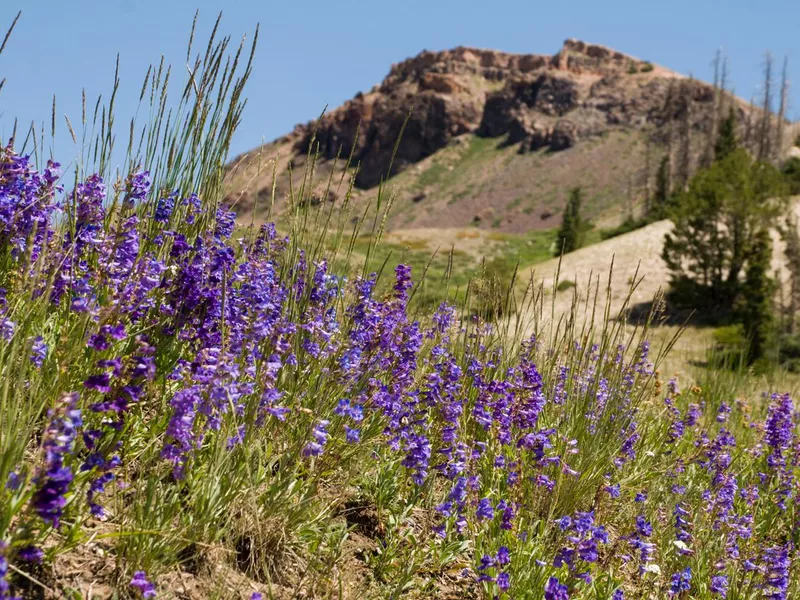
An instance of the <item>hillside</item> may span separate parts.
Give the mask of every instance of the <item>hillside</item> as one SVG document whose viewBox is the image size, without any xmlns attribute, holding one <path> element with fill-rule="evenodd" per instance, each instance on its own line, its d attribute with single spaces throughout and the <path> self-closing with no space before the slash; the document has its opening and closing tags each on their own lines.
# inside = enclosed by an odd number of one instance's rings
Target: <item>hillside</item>
<svg viewBox="0 0 800 600">
<path fill-rule="evenodd" d="M 665 235 L 673 226 L 669 220 L 662 220 L 625 234 L 579 249 L 560 258 L 554 258 L 532 266 L 524 272 L 523 279 L 532 277 L 547 290 L 552 289 L 557 273 L 559 282 L 569 281 L 576 285 L 556 294 L 553 313 L 558 316 L 568 313 L 576 292 L 581 303 L 594 296 L 599 284 L 600 296 L 604 298 L 608 283 L 608 276 L 613 267 L 610 291 L 612 315 L 616 315 L 627 301 L 630 307 L 649 307 L 660 292 L 665 292 L 669 284 L 669 272 L 662 258 Z M 789 276 L 785 256 L 785 244 L 778 231 L 773 230 L 771 234 L 773 249 L 771 272 L 785 282 Z M 795 216 L 800 218 L 800 198 L 794 197 L 791 205 Z M 631 294 L 631 285 L 635 280 L 637 285 Z"/>
<path fill-rule="evenodd" d="M 721 113 L 735 106 L 745 141 L 759 112 L 742 100 L 717 93 L 713 86 L 604 47 L 569 39 L 555 55 L 520 55 L 464 47 L 440 52 L 425 52 L 393 66 L 383 82 L 324 115 L 319 121 L 297 126 L 290 134 L 236 158 L 228 168 L 229 203 L 235 203 L 241 216 L 255 211 L 259 219 L 271 202 L 273 172 L 277 175 L 275 205 L 281 211 L 289 192 L 289 169 L 294 173 L 293 190 L 300 190 L 309 155 L 314 156 L 315 184 L 304 186 L 305 201 L 342 203 L 348 180 L 339 185 L 345 159 L 352 154 L 355 202 L 360 205 L 376 198 L 376 186 L 391 167 L 391 187 L 396 198 L 388 226 L 393 228 L 474 226 L 508 233 L 553 228 L 570 186 L 585 188 L 587 215 L 602 224 L 619 222 L 655 185 L 656 170 L 669 148 L 673 157 L 688 146 L 688 161 L 673 160 L 673 177 L 683 177 L 682 169 L 691 173 L 709 151 L 707 140 Z M 329 175 L 335 174 L 332 192 L 324 192 Z M 402 130 L 394 162 L 390 158 Z"/>
</svg>

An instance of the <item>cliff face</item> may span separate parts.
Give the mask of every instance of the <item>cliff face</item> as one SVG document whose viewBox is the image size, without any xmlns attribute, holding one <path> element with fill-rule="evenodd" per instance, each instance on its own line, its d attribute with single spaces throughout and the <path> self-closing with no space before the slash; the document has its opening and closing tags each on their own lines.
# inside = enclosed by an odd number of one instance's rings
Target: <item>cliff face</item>
<svg viewBox="0 0 800 600">
<path fill-rule="evenodd" d="M 725 93 L 723 109 L 718 92 L 708 84 L 602 46 L 569 39 L 555 55 L 515 54 L 461 47 L 439 52 L 425 52 L 392 66 L 384 81 L 324 115 L 319 121 L 298 125 L 291 133 L 234 161 L 231 170 L 229 199 L 238 202 L 240 212 L 259 211 L 271 200 L 273 167 L 261 163 L 275 160 L 277 210 L 288 193 L 289 165 L 299 174 L 309 152 L 320 157 L 314 168 L 318 180 L 338 171 L 350 155 L 356 170 L 354 199 L 368 202 L 381 178 L 391 175 L 396 198 L 388 226 L 396 228 L 476 225 L 510 232 L 552 227 L 570 187 L 583 186 L 588 216 L 614 222 L 653 189 L 657 165 L 668 150 L 672 151 L 672 174 L 683 179 L 707 156 L 716 121 L 732 106 L 738 113 L 742 138 L 756 108 Z M 339 196 L 318 190 L 311 192 L 312 201 L 336 201 Z"/>
<path fill-rule="evenodd" d="M 522 151 L 546 147 L 556 152 L 615 128 L 658 128 L 681 116 L 687 105 L 684 98 L 690 97 L 692 128 L 708 128 L 715 96 L 712 86 L 683 78 L 670 71 L 601 46 L 570 39 L 554 56 L 509 54 L 495 51 L 461 48 L 440 52 L 425 52 L 393 66 L 384 81 L 368 93 L 361 94 L 324 116 L 321 121 L 296 128 L 296 152 L 306 153 L 313 140 L 318 143 L 322 156 L 328 159 L 354 150 L 354 157 L 361 165 L 355 184 L 365 189 L 375 185 L 386 175 L 396 141 L 405 126 L 392 169 L 392 176 L 446 146 L 453 137 L 469 132 L 488 137 L 507 136 L 507 143 L 519 144 Z"/>
</svg>

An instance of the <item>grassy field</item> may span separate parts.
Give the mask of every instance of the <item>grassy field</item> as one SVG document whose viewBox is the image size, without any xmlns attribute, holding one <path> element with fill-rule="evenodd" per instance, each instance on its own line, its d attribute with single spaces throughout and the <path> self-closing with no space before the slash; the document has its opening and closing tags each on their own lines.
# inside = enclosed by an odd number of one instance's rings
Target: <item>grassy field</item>
<svg viewBox="0 0 800 600">
<path fill-rule="evenodd" d="M 174 111 L 188 118 L 137 127 L 123 174 L 109 168 L 113 131 L 99 136 L 96 153 L 78 163 L 74 190 L 51 163 L 40 164 L 11 145 L 0 151 L 0 598 L 337 599 L 397 598 L 599 600 L 794 598 L 800 596 L 800 437 L 792 376 L 708 367 L 708 332 L 660 324 L 660 311 L 644 312 L 635 325 L 618 316 L 627 304 L 648 302 L 627 270 L 637 258 L 636 235 L 656 245 L 663 223 L 575 252 L 560 262 L 563 275 L 575 271 L 571 286 L 549 282 L 517 290 L 506 277 L 518 266 L 527 270 L 552 254 L 553 230 L 513 236 L 476 228 L 385 232 L 392 206 L 385 196 L 363 212 L 362 225 L 303 194 L 288 199 L 292 210 L 277 225 L 248 226 L 224 205 L 224 162 L 243 104 L 250 62 L 227 60 L 228 40 L 211 40 Z M 584 271 L 609 278 L 603 262 L 611 247 L 628 250 L 613 274 L 625 283 L 600 285 Z M 166 83 L 154 78 L 150 111 L 159 117 Z M 505 297 L 505 305 L 483 303 L 483 294 Z"/>
</svg>

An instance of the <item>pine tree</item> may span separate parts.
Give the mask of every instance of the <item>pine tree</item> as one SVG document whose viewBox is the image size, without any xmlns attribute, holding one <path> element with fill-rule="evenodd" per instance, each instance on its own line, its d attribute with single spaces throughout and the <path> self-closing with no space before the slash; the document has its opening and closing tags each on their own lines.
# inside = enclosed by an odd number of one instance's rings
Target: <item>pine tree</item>
<svg viewBox="0 0 800 600">
<path fill-rule="evenodd" d="M 794 333 L 797 316 L 800 311 L 800 235 L 797 219 L 790 215 L 787 219 L 786 226 L 784 230 L 785 252 L 786 262 L 789 278 L 788 303 L 786 314 L 785 330 L 789 333 Z"/>
<path fill-rule="evenodd" d="M 741 299 L 742 281 L 752 255 L 757 231 L 769 226 L 783 212 L 785 187 L 781 173 L 771 165 L 754 161 L 744 149 L 738 148 L 723 159 L 715 162 L 709 169 L 701 170 L 692 180 L 688 190 L 672 198 L 669 213 L 676 227 L 666 235 L 662 257 L 671 273 L 671 299 L 678 304 L 708 310 L 721 315 L 735 308 Z"/>
<path fill-rule="evenodd" d="M 725 159 L 729 155 L 737 148 L 738 144 L 736 133 L 736 117 L 734 108 L 731 106 L 728 116 L 720 125 L 714 149 L 715 157 L 717 161 Z"/>
<path fill-rule="evenodd" d="M 659 219 L 665 216 L 668 203 L 671 193 L 669 185 L 669 173 L 670 169 L 669 162 L 669 156 L 664 156 L 661 161 L 656 175 L 655 192 L 654 197 L 648 217 L 655 219 Z"/>
<path fill-rule="evenodd" d="M 676 163 L 675 184 L 675 188 L 679 191 L 685 190 L 688 184 L 691 174 L 692 147 L 691 134 L 691 119 L 692 101 L 691 97 L 693 80 L 681 85 L 680 92 L 681 117 L 679 123 L 679 143 Z"/>
<path fill-rule="evenodd" d="M 667 169 L 666 173 L 667 183 L 666 188 L 672 191 L 673 185 L 673 173 L 675 150 L 675 124 L 676 100 L 677 94 L 674 79 L 670 79 L 663 109 L 664 118 L 667 125 L 665 142 L 667 159 L 666 163 Z"/>
<path fill-rule="evenodd" d="M 651 184 L 652 143 L 652 138 L 648 135 L 646 139 L 645 146 L 644 162 L 640 178 L 644 189 L 644 207 L 646 216 L 650 214 L 652 209 Z"/>
<path fill-rule="evenodd" d="M 570 191 L 570 196 L 564 211 L 562 221 L 561 227 L 558 234 L 556 250 L 556 255 L 565 254 L 574 251 L 582 246 L 584 235 L 586 228 L 586 223 L 582 221 L 580 211 L 583 198 L 582 190 L 579 186 Z"/>
<path fill-rule="evenodd" d="M 741 310 L 741 318 L 745 335 L 749 342 L 748 354 L 747 358 L 749 364 L 765 357 L 768 351 L 772 336 L 773 322 L 773 310 L 772 301 L 774 290 L 774 282 L 769 275 L 772 252 L 772 247 L 768 229 L 760 228 L 755 234 L 751 253 L 745 275 L 745 279 L 742 289 L 743 306 Z"/>
</svg>

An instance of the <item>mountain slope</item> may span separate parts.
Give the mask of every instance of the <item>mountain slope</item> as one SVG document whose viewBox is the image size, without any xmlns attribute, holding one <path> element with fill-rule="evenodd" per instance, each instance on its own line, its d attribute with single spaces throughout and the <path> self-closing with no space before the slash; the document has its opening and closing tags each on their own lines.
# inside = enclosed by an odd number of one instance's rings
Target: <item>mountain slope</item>
<svg viewBox="0 0 800 600">
<path fill-rule="evenodd" d="M 674 227 L 670 220 L 661 220 L 636 230 L 577 250 L 562 257 L 548 260 L 523 271 L 522 281 L 528 281 L 531 276 L 537 284 L 543 285 L 546 290 L 551 290 L 557 275 L 560 282 L 569 281 L 576 285 L 556 294 L 553 314 L 560 316 L 568 313 L 576 293 L 581 304 L 592 300 L 595 293 L 599 291 L 599 297 L 605 301 L 606 289 L 610 290 L 611 310 L 614 317 L 628 300 L 630 307 L 649 306 L 660 293 L 668 290 L 670 273 L 662 258 L 665 235 Z M 779 232 L 773 229 L 771 235 L 773 250 L 770 273 L 785 283 L 790 278 L 785 255 L 785 243 Z M 792 197 L 789 204 L 796 218 L 800 218 L 800 197 Z M 613 266 L 613 272 L 610 285 L 608 279 Z M 631 285 L 635 280 L 636 286 L 631 294 Z"/>
<path fill-rule="evenodd" d="M 383 82 L 312 123 L 297 126 L 292 133 L 234 160 L 228 173 L 229 201 L 238 203 L 239 213 L 254 211 L 258 217 L 272 200 L 272 172 L 276 172 L 276 207 L 282 208 L 290 188 L 289 165 L 294 173 L 293 189 L 298 190 L 308 155 L 315 155 L 316 186 L 305 186 L 307 200 L 341 202 L 347 185 L 327 195 L 321 191 L 329 175 L 340 176 L 347 156 L 352 156 L 356 203 L 374 200 L 377 183 L 389 172 L 396 199 L 389 222 L 389 228 L 472 225 L 512 232 L 551 227 L 571 186 L 585 187 L 587 216 L 604 221 L 619 221 L 654 185 L 655 174 L 662 157 L 670 151 L 675 179 L 687 177 L 710 151 L 708 140 L 722 114 L 732 107 L 738 112 L 742 138 L 751 134 L 758 111 L 736 97 L 718 94 L 712 86 L 604 47 L 569 39 L 556 55 L 521 55 L 467 48 L 421 54 L 393 66 Z"/>
</svg>

